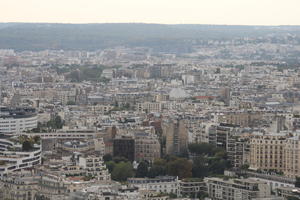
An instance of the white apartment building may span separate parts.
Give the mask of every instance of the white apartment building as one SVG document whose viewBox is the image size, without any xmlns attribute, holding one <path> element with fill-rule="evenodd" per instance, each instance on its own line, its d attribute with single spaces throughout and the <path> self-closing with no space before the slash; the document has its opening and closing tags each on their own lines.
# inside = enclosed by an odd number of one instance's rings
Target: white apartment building
<svg viewBox="0 0 300 200">
<path fill-rule="evenodd" d="M 162 193 L 175 194 L 178 196 L 180 196 L 180 189 L 178 177 L 168 176 L 159 176 L 155 178 L 130 178 L 127 180 L 130 186 L 134 186 L 139 188 L 140 189 L 148 190 L 157 192 Z"/>
<path fill-rule="evenodd" d="M 18 144 L 14 141 L 13 141 L 11 136 L 7 136 L 3 135 L 0 138 L 0 175 L 7 174 L 7 173 L 22 169 L 29 168 L 30 168 L 41 163 L 41 145 L 37 144 L 33 145 L 32 149 L 25 151 L 22 150 L 22 145 Z"/>
<path fill-rule="evenodd" d="M 249 179 L 231 179 L 227 180 L 219 178 L 217 178 L 211 177 L 213 178 L 205 178 L 206 186 L 207 184 L 208 193 L 209 197 L 215 200 L 222 200 L 226 199 L 237 200 L 250 200 L 254 198 L 263 198 L 270 197 L 271 195 L 271 190 L 269 185 L 265 182 L 253 179 L 247 178 Z"/>
<path fill-rule="evenodd" d="M 110 175 L 102 158 L 97 156 L 90 155 L 86 157 L 80 157 L 79 160 L 79 164 L 77 164 L 87 171 L 86 172 L 87 175 L 96 176 L 97 179 L 101 181 L 107 181 L 111 179 Z"/>
<path fill-rule="evenodd" d="M 33 113 L 18 113 L 14 112 L 6 113 L 4 114 L 0 112 L 0 133 L 21 133 L 27 130 L 30 130 L 37 127 L 37 115 Z"/>
</svg>

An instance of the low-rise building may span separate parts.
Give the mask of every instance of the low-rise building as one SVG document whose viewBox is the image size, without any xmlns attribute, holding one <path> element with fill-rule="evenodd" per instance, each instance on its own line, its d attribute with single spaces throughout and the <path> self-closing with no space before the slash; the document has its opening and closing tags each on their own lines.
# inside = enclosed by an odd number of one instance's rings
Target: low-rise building
<svg viewBox="0 0 300 200">
<path fill-rule="evenodd" d="M 206 193 L 206 183 L 201 179 L 184 179 L 186 180 L 181 180 L 179 184 L 180 188 L 180 192 L 181 196 L 195 198 L 200 198 L 200 196 L 205 193 Z"/>
<path fill-rule="evenodd" d="M 174 194 L 176 194 L 178 197 L 180 194 L 180 190 L 178 177 L 168 176 L 158 176 L 160 177 L 152 178 L 130 178 L 127 180 L 130 186 L 134 186 L 139 188 L 141 189 L 153 191 L 161 193 Z"/>
<path fill-rule="evenodd" d="M 96 176 L 97 179 L 102 181 L 106 181 L 110 180 L 110 175 L 106 167 L 102 158 L 103 157 L 93 156 L 89 155 L 91 156 L 84 157 L 80 157 L 79 160 L 79 166 L 84 167 L 82 168 L 86 170 L 86 174 L 90 176 Z"/>
<path fill-rule="evenodd" d="M 24 148 L 21 142 L 16 136 L 2 135 L 0 137 L 0 175 L 2 175 L 15 171 L 22 169 L 30 168 L 37 165 L 41 164 L 41 154 L 42 148 L 40 144 L 38 143 L 33 142 L 33 144 L 30 143 L 32 142 L 27 141 L 28 143 L 28 147 Z"/>
<path fill-rule="evenodd" d="M 250 200 L 254 198 L 261 198 L 270 197 L 271 195 L 271 190 L 267 183 L 253 179 L 230 179 L 226 180 L 219 178 L 205 178 L 205 181 L 207 185 L 208 193 L 209 197 L 216 200 L 232 199 L 233 200 Z"/>
<path fill-rule="evenodd" d="M 34 109 L 24 108 L 11 109 L 3 107 L 1 108 L 0 109 L 0 133 L 19 133 L 23 132 L 27 130 L 30 130 L 37 127 L 37 116 Z"/>
</svg>

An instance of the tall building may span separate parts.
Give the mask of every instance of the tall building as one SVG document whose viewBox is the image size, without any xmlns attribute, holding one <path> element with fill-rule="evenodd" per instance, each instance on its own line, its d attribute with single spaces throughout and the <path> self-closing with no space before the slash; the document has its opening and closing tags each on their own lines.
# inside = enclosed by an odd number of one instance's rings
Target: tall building
<svg viewBox="0 0 300 200">
<path fill-rule="evenodd" d="M 284 173 L 285 175 L 292 178 L 299 177 L 300 175 L 300 140 L 299 136 L 293 136 L 295 137 L 287 138 L 284 147 L 284 165 L 285 163 Z"/>
<path fill-rule="evenodd" d="M 133 138 L 129 137 L 121 137 L 123 138 L 114 139 L 113 142 L 113 156 L 116 157 L 122 157 L 126 158 L 131 161 L 134 161 L 135 157 L 135 142 Z"/>
<path fill-rule="evenodd" d="M 231 124 L 227 124 L 221 123 L 218 125 L 212 125 L 209 131 L 208 141 L 209 143 L 221 148 L 226 149 L 227 149 L 228 142 L 230 138 L 231 137 L 235 135 L 240 132 L 239 126 Z"/>
<path fill-rule="evenodd" d="M 231 92 L 230 88 L 226 87 L 227 88 L 223 88 L 220 92 L 220 95 L 225 104 L 226 105 L 228 105 L 226 106 L 230 105 Z"/>
<path fill-rule="evenodd" d="M 250 151 L 250 147 L 248 138 L 244 137 L 234 136 L 230 136 L 228 140 L 227 146 L 226 149 L 228 157 L 228 159 L 233 167 L 238 168 L 242 167 L 244 164 L 248 164 L 249 162 Z"/>
<path fill-rule="evenodd" d="M 283 171 L 285 166 L 284 159 L 284 152 L 286 136 L 285 134 L 270 134 L 266 135 L 256 135 L 250 139 L 250 168 L 255 169 L 272 170 Z"/>
<path fill-rule="evenodd" d="M 163 132 L 166 137 L 166 154 L 178 155 L 187 152 L 188 144 L 188 133 L 185 124 L 184 119 L 176 118 L 178 119 L 171 119 L 169 118 L 163 125 Z"/>
<path fill-rule="evenodd" d="M 153 162 L 155 159 L 160 158 L 160 154 L 161 148 L 160 143 L 158 139 L 157 135 L 148 133 L 136 133 L 135 136 L 135 160 L 138 162 L 140 162 L 144 160 L 151 162 Z"/>
</svg>

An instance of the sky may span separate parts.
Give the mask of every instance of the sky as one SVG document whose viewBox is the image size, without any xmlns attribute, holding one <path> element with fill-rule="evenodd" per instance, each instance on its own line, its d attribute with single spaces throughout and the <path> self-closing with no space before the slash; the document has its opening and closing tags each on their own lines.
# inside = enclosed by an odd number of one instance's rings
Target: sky
<svg viewBox="0 0 300 200">
<path fill-rule="evenodd" d="M 151 23 L 174 24 L 217 24 L 240 25 L 300 25 L 300 0 L 0 0 L 0 22 L 39 22 L 62 23 Z"/>
</svg>

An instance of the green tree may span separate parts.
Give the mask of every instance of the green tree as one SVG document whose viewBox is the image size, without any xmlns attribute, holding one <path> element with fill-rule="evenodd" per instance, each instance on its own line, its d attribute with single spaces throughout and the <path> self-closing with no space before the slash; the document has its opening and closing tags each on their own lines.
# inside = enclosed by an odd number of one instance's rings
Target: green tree
<svg viewBox="0 0 300 200">
<path fill-rule="evenodd" d="M 33 139 L 34 143 L 39 144 L 41 140 L 40 141 L 40 136 L 34 136 Z"/>
<path fill-rule="evenodd" d="M 30 141 L 28 140 L 27 140 L 23 142 L 22 145 L 22 150 L 24 151 L 28 151 L 32 149 L 33 147 Z"/>
<path fill-rule="evenodd" d="M 215 152 L 215 148 L 212 144 L 204 143 L 192 143 L 194 144 L 189 144 L 188 148 L 191 153 L 201 155 L 208 155 L 210 156 L 214 154 Z"/>
<path fill-rule="evenodd" d="M 54 129 L 61 129 L 63 127 L 64 123 L 60 116 L 58 115 L 57 115 L 49 121 L 47 123 L 47 127 Z"/>
<path fill-rule="evenodd" d="M 134 173 L 133 168 L 130 162 L 121 162 L 117 164 L 116 165 L 113 170 L 111 174 L 113 180 L 120 181 L 125 181 L 128 179 L 126 178 L 133 177 L 134 175 Z"/>
<path fill-rule="evenodd" d="M 181 179 L 184 178 L 188 178 L 192 176 L 192 163 L 186 159 L 184 158 L 176 158 L 176 159 L 171 161 L 167 163 L 167 174 L 173 176 L 177 176 Z"/>
<path fill-rule="evenodd" d="M 136 177 L 138 177 L 143 178 L 148 176 L 148 172 L 149 164 L 147 162 L 143 161 L 141 162 L 140 162 L 137 168 L 136 173 Z"/>
<path fill-rule="evenodd" d="M 103 156 L 103 160 L 106 162 L 113 160 L 112 159 L 112 155 L 110 154 L 106 154 Z"/>
<path fill-rule="evenodd" d="M 75 101 L 69 101 L 68 100 L 67 105 L 76 105 Z"/>
<path fill-rule="evenodd" d="M 193 176 L 193 177 L 202 178 L 209 175 L 209 171 L 208 167 L 206 163 L 207 163 L 206 158 L 205 158 L 201 156 L 196 158 L 195 158 L 193 162 L 192 172 Z"/>
<path fill-rule="evenodd" d="M 129 162 L 129 160 L 127 158 L 123 157 L 115 157 L 114 156 L 113 161 L 117 163 L 122 162 Z"/>
<path fill-rule="evenodd" d="M 109 162 L 105 162 L 107 168 L 110 173 L 112 173 L 113 169 L 115 168 L 116 164 L 114 161 L 107 161 Z"/>
<path fill-rule="evenodd" d="M 209 171 L 212 175 L 219 174 L 224 174 L 224 170 L 230 166 L 230 164 L 228 160 L 224 159 L 214 158 L 210 158 L 209 161 Z"/>
<path fill-rule="evenodd" d="M 157 176 L 162 176 L 167 174 L 166 169 L 167 161 L 163 159 L 155 159 L 149 171 L 148 176 L 152 178 L 153 178 Z"/>
</svg>

